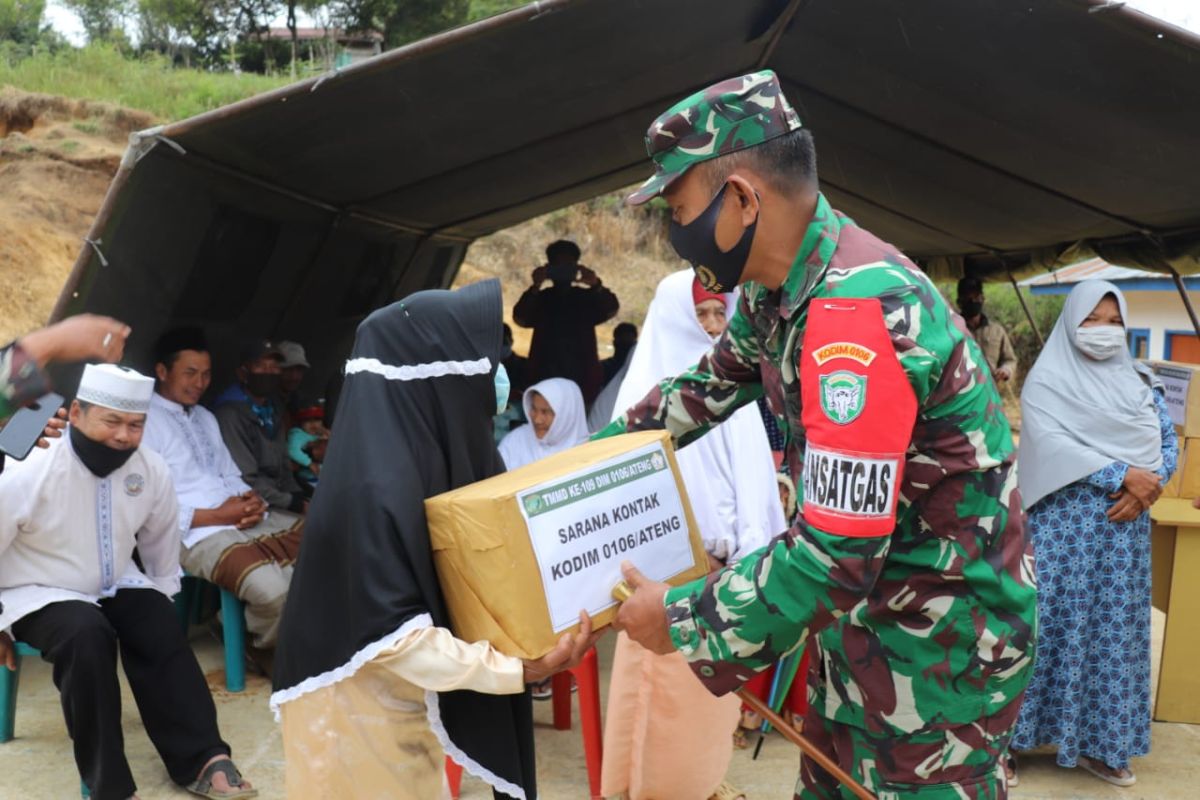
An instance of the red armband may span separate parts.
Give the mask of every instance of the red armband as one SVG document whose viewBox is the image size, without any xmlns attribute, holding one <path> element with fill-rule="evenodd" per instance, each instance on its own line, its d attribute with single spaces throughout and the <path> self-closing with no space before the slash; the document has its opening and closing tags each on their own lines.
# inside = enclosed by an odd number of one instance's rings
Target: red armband
<svg viewBox="0 0 1200 800">
<path fill-rule="evenodd" d="M 803 514 L 805 523 L 830 534 L 861 537 L 889 535 L 894 528 L 898 493 L 917 412 L 917 399 L 892 345 L 878 298 L 814 299 L 809 308 L 800 367 L 802 417 L 806 438 L 803 472 Z"/>
</svg>

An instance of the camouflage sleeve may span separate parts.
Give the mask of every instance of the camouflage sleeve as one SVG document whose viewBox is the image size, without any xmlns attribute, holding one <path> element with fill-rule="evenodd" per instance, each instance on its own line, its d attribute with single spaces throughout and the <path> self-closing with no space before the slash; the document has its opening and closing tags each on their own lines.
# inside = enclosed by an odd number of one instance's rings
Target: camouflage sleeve
<svg viewBox="0 0 1200 800">
<path fill-rule="evenodd" d="M 827 626 L 859 602 L 874 585 L 890 546 L 890 537 L 846 537 L 822 532 L 800 523 L 758 552 L 704 579 L 668 591 L 666 603 L 672 641 L 710 692 L 721 695 L 732 691 L 786 654 L 805 645 L 810 634 Z"/>
<path fill-rule="evenodd" d="M 0 349 L 0 421 L 6 420 L 19 408 L 49 391 L 49 382 L 47 377 L 32 358 L 23 350 L 17 341 Z"/>
<path fill-rule="evenodd" d="M 815 528 L 801 517 L 793 528 L 762 550 L 703 580 L 669 590 L 665 600 L 673 644 L 684 654 L 697 676 L 714 695 L 730 692 L 783 655 L 804 645 L 810 636 L 850 611 L 874 587 L 892 543 L 890 535 L 844 536 Z M 952 391 L 942 378 L 959 374 L 966 383 L 982 370 L 970 362 L 983 363 L 977 345 L 954 325 L 950 312 L 928 281 L 917 281 L 901 266 L 894 271 L 874 269 L 869 273 L 839 275 L 830 297 L 879 297 L 890 344 L 916 399 L 912 411 L 937 417 L 945 413 L 939 400 Z M 956 425 L 976 422 L 965 409 L 954 409 Z M 798 481 L 797 491 L 803 496 L 804 481 Z M 987 447 L 991 441 L 985 436 L 979 444 Z M 907 421 L 911 438 L 913 415 Z"/>
<path fill-rule="evenodd" d="M 763 393 L 759 368 L 759 343 L 749 319 L 746 301 L 743 296 L 725 332 L 709 352 L 693 367 L 674 378 L 663 381 L 642 400 L 591 438 L 598 439 L 638 430 L 665 429 L 671 433 L 677 447 L 690 443 L 746 404 L 756 401 Z"/>
</svg>

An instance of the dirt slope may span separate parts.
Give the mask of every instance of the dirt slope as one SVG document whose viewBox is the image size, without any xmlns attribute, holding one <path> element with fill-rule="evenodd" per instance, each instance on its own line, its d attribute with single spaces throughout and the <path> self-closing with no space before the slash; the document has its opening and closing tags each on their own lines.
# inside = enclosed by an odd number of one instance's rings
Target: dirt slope
<svg viewBox="0 0 1200 800">
<path fill-rule="evenodd" d="M 0 88 L 0 287 L 0 343 L 45 323 L 121 159 L 130 133 L 156 124 L 152 115 L 106 104 L 24 92 L 10 87 Z M 475 242 L 469 251 L 455 285 L 498 276 L 503 282 L 507 318 L 511 318 L 511 307 L 528 285 L 531 270 L 544 261 L 542 250 L 553 239 L 571 238 L 583 248 L 583 258 L 620 297 L 622 308 L 616 320 L 600 328 L 602 357 L 610 352 L 611 329 L 616 322 L 627 320 L 640 324 L 659 278 L 682 265 L 670 251 L 661 219 L 644 210 L 623 208 L 618 195 L 608 195 L 545 215 Z M 527 352 L 529 331 L 515 328 L 517 351 Z"/>
<path fill-rule="evenodd" d="M 7 87 L 0 89 L 0 286 L 0 342 L 40 325 L 47 318 L 118 164 L 130 132 L 155 124 L 152 115 L 98 103 L 27 93 Z"/>
</svg>

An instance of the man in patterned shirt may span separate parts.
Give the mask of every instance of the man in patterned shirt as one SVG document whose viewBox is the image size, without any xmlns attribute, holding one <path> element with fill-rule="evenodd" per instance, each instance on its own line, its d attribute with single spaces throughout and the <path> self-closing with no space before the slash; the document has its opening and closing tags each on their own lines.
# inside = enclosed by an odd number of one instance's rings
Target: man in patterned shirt
<svg viewBox="0 0 1200 800">
<path fill-rule="evenodd" d="M 840 766 L 883 798 L 993 798 L 1007 796 L 1001 764 L 1031 670 L 1035 637 L 1035 594 L 1031 548 L 1023 531 L 1010 430 L 979 348 L 924 274 L 902 254 L 833 210 L 818 189 L 813 144 L 770 71 L 721 82 L 678 103 L 655 121 L 646 138 L 657 172 L 628 200 L 634 204 L 662 194 L 672 209 L 671 242 L 711 291 L 743 286 L 738 308 L 725 334 L 692 370 L 667 380 L 598 436 L 663 427 L 683 446 L 764 393 L 787 439 L 787 460 L 803 505 L 795 526 L 759 552 L 702 580 L 670 590 L 625 567 L 634 594 L 622 607 L 616 624 L 642 645 L 659 653 L 680 650 L 712 693 L 727 693 L 812 637 L 816 640 L 805 733 Z M 832 777 L 805 759 L 797 797 L 842 797 Z"/>
</svg>

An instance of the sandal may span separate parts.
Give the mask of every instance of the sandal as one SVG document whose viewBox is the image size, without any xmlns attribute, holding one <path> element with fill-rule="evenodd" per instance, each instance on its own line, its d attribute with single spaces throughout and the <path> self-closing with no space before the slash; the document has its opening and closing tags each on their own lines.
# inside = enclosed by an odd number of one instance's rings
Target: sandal
<svg viewBox="0 0 1200 800">
<path fill-rule="evenodd" d="M 754 729 L 745 728 L 739 725 L 734 731 L 732 735 L 733 745 L 734 748 L 740 750 L 748 749 L 750 745 L 748 737 Z"/>
<path fill-rule="evenodd" d="M 1079 759 L 1079 765 L 1095 776 L 1117 787 L 1130 787 L 1136 783 L 1136 777 L 1129 768 L 1114 769 L 1098 760 L 1084 756 Z"/>
<path fill-rule="evenodd" d="M 1019 776 L 1017 772 L 1017 763 L 1016 756 L 1010 753 L 1004 760 L 1004 768 L 1008 788 L 1016 788 L 1019 784 Z"/>
<path fill-rule="evenodd" d="M 723 781 L 709 798 L 709 800 L 746 800 L 746 794 L 738 789 L 727 781 Z"/>
<path fill-rule="evenodd" d="M 184 787 L 187 791 L 210 800 L 241 800 L 258 796 L 258 790 L 253 788 L 245 787 L 245 783 L 240 773 L 230 758 L 223 758 L 209 764 L 200 775 L 198 779 L 188 786 Z M 213 787 L 212 778 L 218 773 L 224 773 L 233 791 L 227 793 L 219 792 Z"/>
</svg>

